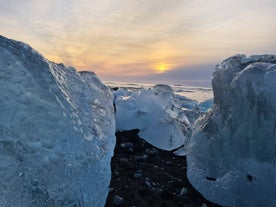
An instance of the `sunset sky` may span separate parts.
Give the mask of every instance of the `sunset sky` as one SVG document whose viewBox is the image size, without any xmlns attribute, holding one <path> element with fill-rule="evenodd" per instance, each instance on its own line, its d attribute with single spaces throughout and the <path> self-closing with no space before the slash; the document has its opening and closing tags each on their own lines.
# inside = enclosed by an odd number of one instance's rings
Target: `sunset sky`
<svg viewBox="0 0 276 207">
<path fill-rule="evenodd" d="M 228 57 L 238 53 L 250 55 L 267 53 L 276 54 L 276 0 L 270 0 L 124 0 L 0 0 L 0 28 L 1 34 L 7 37 L 25 42 L 29 44 L 49 59 L 55 62 L 61 62 L 68 66 L 73 66 L 79 70 L 92 70 L 103 80 L 142 82 L 158 81 L 162 82 L 171 81 L 182 82 L 189 85 L 210 85 L 211 75 L 215 65 Z"/>
</svg>

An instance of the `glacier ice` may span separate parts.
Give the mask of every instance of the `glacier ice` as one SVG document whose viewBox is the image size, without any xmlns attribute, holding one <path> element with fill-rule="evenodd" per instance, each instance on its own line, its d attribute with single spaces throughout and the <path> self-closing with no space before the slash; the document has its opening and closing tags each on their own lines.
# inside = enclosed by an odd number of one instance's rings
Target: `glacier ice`
<svg viewBox="0 0 276 207">
<path fill-rule="evenodd" d="M 213 103 L 213 99 L 209 99 L 207 100 L 206 100 L 202 102 L 199 104 L 198 105 L 199 110 L 203 112 L 206 112 L 212 107 Z"/>
<path fill-rule="evenodd" d="M 270 55 L 258 55 L 247 57 L 244 55 L 237 55 L 227 59 L 217 66 L 213 74 L 213 78 L 212 82 L 214 93 L 214 104 L 211 110 L 203 117 L 198 120 L 187 150 L 188 177 L 193 186 L 209 200 L 224 206 L 238 206 L 249 207 L 260 206 L 265 207 L 276 206 L 276 104 L 275 86 L 276 80 L 276 56 Z"/>
<path fill-rule="evenodd" d="M 139 129 L 139 136 L 158 148 L 166 150 L 173 150 L 187 143 L 190 132 L 190 120 L 195 119 L 199 116 L 198 112 L 192 109 L 192 105 L 193 101 L 183 97 L 181 98 L 175 95 L 171 87 L 167 85 L 160 84 L 148 89 L 144 88 L 138 90 L 132 91 L 120 89 L 114 93 L 116 110 L 116 114 L 115 117 L 117 130 L 124 130 Z"/>
<path fill-rule="evenodd" d="M 62 64 L 56 64 L 47 60 L 28 45 L 0 36 L 0 170 L 0 206 L 16 206 L 21 207 L 38 206 L 104 206 L 107 194 L 111 175 L 110 162 L 115 143 L 115 125 L 113 105 L 113 97 L 108 88 L 100 82 L 93 72 L 77 72 L 74 68 L 66 67 Z"/>
</svg>

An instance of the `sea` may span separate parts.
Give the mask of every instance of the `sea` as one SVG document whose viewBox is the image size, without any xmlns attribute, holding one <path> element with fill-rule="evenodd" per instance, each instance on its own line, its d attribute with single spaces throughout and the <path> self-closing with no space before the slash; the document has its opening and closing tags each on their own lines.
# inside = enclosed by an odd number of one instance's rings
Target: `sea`
<svg viewBox="0 0 276 207">
<path fill-rule="evenodd" d="M 213 99 L 213 92 L 212 88 L 204 87 L 198 87 L 186 86 L 179 84 L 170 84 L 169 86 L 173 89 L 175 94 L 187 97 L 193 100 L 195 100 L 199 102 L 197 103 L 201 103 L 207 100 Z M 133 89 L 146 88 L 150 88 L 154 86 L 156 84 L 142 83 L 134 83 L 120 82 L 108 81 L 104 81 L 104 84 L 112 88 L 118 87 L 119 88 L 126 88 L 131 90 Z"/>
</svg>

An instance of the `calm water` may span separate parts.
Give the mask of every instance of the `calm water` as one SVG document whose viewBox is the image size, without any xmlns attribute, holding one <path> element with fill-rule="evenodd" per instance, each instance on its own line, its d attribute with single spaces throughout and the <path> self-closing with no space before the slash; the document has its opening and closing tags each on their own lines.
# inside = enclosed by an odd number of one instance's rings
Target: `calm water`
<svg viewBox="0 0 276 207">
<path fill-rule="evenodd" d="M 176 94 L 187 97 L 191 99 L 196 100 L 200 103 L 206 100 L 214 98 L 213 97 L 213 90 L 210 88 L 198 87 L 194 87 L 184 86 L 176 84 L 177 85 L 170 85 L 173 89 L 175 93 Z M 134 83 L 117 82 L 105 81 L 107 82 L 103 82 L 108 86 L 112 87 L 127 88 L 131 89 L 148 88 L 154 86 L 154 84 L 150 84 Z"/>
</svg>

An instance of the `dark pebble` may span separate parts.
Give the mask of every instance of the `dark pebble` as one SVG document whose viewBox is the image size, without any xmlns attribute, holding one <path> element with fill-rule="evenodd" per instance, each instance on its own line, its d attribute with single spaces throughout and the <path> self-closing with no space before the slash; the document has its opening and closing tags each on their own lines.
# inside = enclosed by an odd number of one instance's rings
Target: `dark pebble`
<svg viewBox="0 0 276 207">
<path fill-rule="evenodd" d="M 117 195 L 115 195 L 113 201 L 113 205 L 115 206 L 119 206 L 123 205 L 124 201 L 125 200 L 121 197 Z"/>
<path fill-rule="evenodd" d="M 146 159 L 149 157 L 145 154 L 144 154 L 140 156 L 135 156 L 135 161 L 139 162 L 143 162 L 147 160 Z"/>
<path fill-rule="evenodd" d="M 122 143 L 120 146 L 124 148 L 133 148 L 133 144 L 130 142 L 125 142 L 127 143 Z"/>
<path fill-rule="evenodd" d="M 136 172 L 133 176 L 134 178 L 138 178 L 142 177 L 142 174 L 137 172 L 137 174 Z"/>
<path fill-rule="evenodd" d="M 120 158 L 120 162 L 128 162 L 128 159 L 123 157 L 124 158 Z"/>
</svg>

